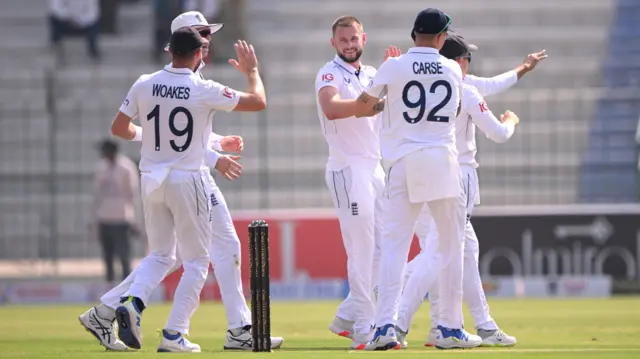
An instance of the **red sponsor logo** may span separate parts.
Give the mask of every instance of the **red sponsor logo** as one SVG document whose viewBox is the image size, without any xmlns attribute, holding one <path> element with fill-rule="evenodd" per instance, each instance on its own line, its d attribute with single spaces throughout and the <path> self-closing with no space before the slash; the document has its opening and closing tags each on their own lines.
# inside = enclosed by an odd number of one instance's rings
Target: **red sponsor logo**
<svg viewBox="0 0 640 359">
<path fill-rule="evenodd" d="M 479 104 L 480 110 L 483 113 L 489 111 L 488 107 L 486 103 L 486 101 L 484 101 Z"/>
<path fill-rule="evenodd" d="M 333 74 L 329 73 L 327 73 L 322 75 L 322 81 L 327 82 L 331 82 L 335 79 L 334 78 Z"/>
<path fill-rule="evenodd" d="M 233 98 L 234 94 L 232 90 L 228 87 L 225 87 L 223 91 L 223 96 L 224 96 L 230 99 Z"/>
</svg>

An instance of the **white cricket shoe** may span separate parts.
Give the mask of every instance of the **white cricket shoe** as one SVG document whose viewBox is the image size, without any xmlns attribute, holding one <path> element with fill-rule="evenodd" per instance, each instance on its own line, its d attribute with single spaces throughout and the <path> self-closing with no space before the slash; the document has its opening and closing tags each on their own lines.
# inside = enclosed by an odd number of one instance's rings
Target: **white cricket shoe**
<svg viewBox="0 0 640 359">
<path fill-rule="evenodd" d="M 481 347 L 511 347 L 516 345 L 516 338 L 507 334 L 500 329 L 494 330 L 484 330 L 480 329 L 476 332 L 482 339 Z"/>
<path fill-rule="evenodd" d="M 353 333 L 352 338 L 352 342 L 350 348 L 353 350 L 364 350 L 368 342 L 371 341 L 372 337 L 372 332 L 368 333 Z"/>
<path fill-rule="evenodd" d="M 226 334 L 226 340 L 224 346 L 225 350 L 253 350 L 253 340 L 251 331 L 251 327 L 252 326 L 248 325 L 241 328 L 237 328 L 233 330 L 228 330 Z M 271 349 L 280 349 L 284 340 L 282 337 L 271 337 Z M 234 335 L 234 332 L 238 333 L 238 335 Z"/>
<path fill-rule="evenodd" d="M 157 351 L 158 352 L 197 353 L 201 352 L 201 348 L 199 344 L 192 343 L 184 336 L 180 333 L 173 335 L 162 329 L 162 339 Z"/>
<path fill-rule="evenodd" d="M 427 338 L 427 340 L 424 345 L 426 347 L 434 347 L 436 343 L 436 339 L 440 332 L 437 328 L 431 328 Z"/>
<path fill-rule="evenodd" d="M 353 329 L 355 322 L 353 321 L 346 320 L 337 316 L 336 316 L 331 323 L 328 329 L 333 333 L 339 336 L 348 338 L 353 340 L 353 333 L 354 329 Z"/>
<path fill-rule="evenodd" d="M 118 337 L 126 345 L 131 348 L 140 349 L 142 344 L 141 323 L 141 311 L 136 305 L 132 297 L 130 295 L 116 310 L 116 317 L 118 325 Z"/>
<path fill-rule="evenodd" d="M 115 318 L 115 312 L 112 320 L 104 319 L 99 316 L 95 307 L 93 307 L 78 317 L 80 324 L 100 342 L 107 350 L 118 351 L 125 351 L 129 349 L 124 343 L 117 338 L 114 326 Z"/>
<path fill-rule="evenodd" d="M 406 338 L 408 332 L 405 332 L 397 326 L 395 326 L 396 336 L 401 349 L 407 349 L 408 345 Z"/>
<path fill-rule="evenodd" d="M 471 334 L 462 329 L 449 329 L 442 326 L 438 326 L 439 333 L 436 338 L 435 347 L 439 349 L 467 349 L 477 347 L 482 344 L 482 338 L 479 336 Z"/>
<path fill-rule="evenodd" d="M 364 350 L 370 351 L 377 350 L 387 350 L 399 348 L 400 346 L 397 339 L 395 329 L 393 324 L 388 324 L 384 326 L 377 328 L 374 335 L 372 340 L 365 346 Z"/>
</svg>

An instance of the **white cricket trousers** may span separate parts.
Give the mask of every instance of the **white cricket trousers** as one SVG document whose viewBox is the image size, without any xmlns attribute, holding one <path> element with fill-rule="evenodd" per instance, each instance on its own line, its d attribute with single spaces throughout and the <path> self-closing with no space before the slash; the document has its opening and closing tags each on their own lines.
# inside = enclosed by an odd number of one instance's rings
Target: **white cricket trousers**
<svg viewBox="0 0 640 359">
<path fill-rule="evenodd" d="M 187 171 L 172 169 L 156 189 L 149 192 L 148 188 L 155 181 L 143 173 L 141 184 L 143 195 L 143 206 L 149 250 L 149 254 L 144 258 L 136 269 L 136 274 L 129 289 L 129 295 L 140 298 L 146 304 L 151 294 L 176 263 L 176 247 L 180 250 L 183 260 L 184 272 L 175 293 L 172 307 L 165 328 L 188 334 L 190 318 L 198 307 L 200 294 L 208 273 L 209 255 L 208 250 L 211 236 L 210 223 L 210 199 L 205 171 Z"/>
<path fill-rule="evenodd" d="M 384 172 L 378 161 L 363 161 L 351 165 L 339 171 L 326 171 L 326 181 L 338 215 L 343 242 L 347 256 L 347 268 L 349 288 L 349 294 L 339 307 L 336 315 L 342 319 L 354 321 L 354 332 L 361 334 L 369 334 L 374 324 L 375 305 L 374 300 L 374 287 L 377 283 L 378 264 L 380 255 L 379 246 L 382 225 L 380 221 L 381 199 L 384 189 Z"/>
<path fill-rule="evenodd" d="M 402 295 L 398 325 L 403 330 L 408 330 L 413 317 L 419 308 L 427 292 L 429 292 L 429 296 L 432 328 L 438 325 L 438 291 L 436 287 L 426 288 L 423 283 L 429 274 L 429 262 L 433 262 L 434 258 L 433 254 L 437 241 L 438 234 L 429 209 L 425 207 L 420 214 L 414 230 L 420 241 L 421 253 L 408 263 L 405 274 L 406 286 Z M 479 242 L 470 220 L 474 208 L 479 202 L 479 191 L 477 171 L 472 166 L 461 165 L 466 205 L 466 221 L 464 235 L 465 244 L 463 270 L 463 298 L 469 309 L 477 329 L 493 330 L 498 328 L 491 315 L 482 285 L 478 267 L 479 253 Z"/>
<path fill-rule="evenodd" d="M 241 276 L 241 251 L 240 242 L 224 197 L 208 170 L 206 170 L 206 175 L 210 185 L 211 231 L 211 238 L 210 257 L 216 279 L 218 283 L 223 304 L 225 308 L 228 324 L 228 329 L 234 329 L 251 324 L 251 313 L 247 305 L 244 295 Z M 123 282 L 105 294 L 101 299 L 102 303 L 111 308 L 116 308 L 121 297 L 126 295 L 137 274 L 137 267 Z M 182 259 L 178 250 L 176 254 L 177 259 L 175 264 L 169 273 L 173 272 L 182 266 Z"/>
<path fill-rule="evenodd" d="M 384 203 L 383 218 L 384 223 L 381 247 L 382 256 L 380 265 L 379 286 L 376 321 L 376 327 L 397 323 L 400 297 L 402 289 L 403 270 L 406 264 L 413 235 L 415 222 L 422 207 L 426 205 L 432 213 L 436 226 L 441 234 L 434 249 L 437 259 L 433 268 L 431 281 L 443 283 L 439 288 L 443 303 L 440 307 L 439 319 L 441 325 L 450 328 L 462 328 L 462 255 L 463 251 L 462 232 L 464 228 L 465 211 L 459 167 L 453 153 L 448 155 L 448 159 L 439 158 L 440 150 L 433 150 L 434 163 L 448 162 L 449 169 L 445 171 L 438 171 L 425 162 L 426 171 L 410 174 L 415 178 L 416 174 L 424 177 L 426 184 L 433 183 L 433 188 L 427 189 L 428 197 L 433 198 L 439 190 L 453 197 L 427 200 L 426 202 L 411 203 L 409 193 L 408 167 L 419 163 L 412 160 L 413 165 L 404 158 L 399 161 L 388 170 L 387 185 L 388 195 Z M 451 186 L 443 189 L 438 185 Z M 430 156 L 426 149 L 426 160 Z"/>
</svg>

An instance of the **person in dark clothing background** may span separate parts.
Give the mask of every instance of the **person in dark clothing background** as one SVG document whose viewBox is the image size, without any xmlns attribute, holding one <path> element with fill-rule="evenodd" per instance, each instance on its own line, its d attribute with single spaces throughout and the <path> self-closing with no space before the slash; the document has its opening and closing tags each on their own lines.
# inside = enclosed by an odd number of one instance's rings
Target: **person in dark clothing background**
<svg viewBox="0 0 640 359">
<path fill-rule="evenodd" d="M 126 277 L 130 272 L 131 253 L 130 236 L 137 234 L 137 227 L 135 223 L 135 205 L 139 190 L 139 174 L 135 164 L 132 160 L 123 155 L 119 154 L 117 143 L 111 140 L 105 140 L 98 145 L 101 157 L 96 168 L 94 190 L 94 222 L 97 226 L 99 240 L 101 245 L 106 268 L 106 281 L 111 282 L 115 281 L 114 258 L 118 258 L 122 267 L 122 278 Z"/>
</svg>

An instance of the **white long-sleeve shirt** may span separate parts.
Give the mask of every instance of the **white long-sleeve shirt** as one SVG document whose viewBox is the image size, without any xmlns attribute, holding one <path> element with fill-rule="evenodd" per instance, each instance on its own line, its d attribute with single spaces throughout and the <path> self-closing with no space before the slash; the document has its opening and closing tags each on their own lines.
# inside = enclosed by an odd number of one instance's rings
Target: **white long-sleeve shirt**
<svg viewBox="0 0 640 359">
<path fill-rule="evenodd" d="M 490 78 L 476 76 L 467 74 L 463 79 L 463 83 L 476 87 L 479 93 L 484 97 L 490 96 L 501 92 L 511 87 L 516 84 L 518 80 L 517 73 L 512 70 Z"/>
<path fill-rule="evenodd" d="M 512 123 L 502 124 L 489 109 L 483 96 L 499 93 L 514 85 L 517 81 L 517 75 L 514 71 L 510 71 L 491 78 L 483 78 L 470 75 L 466 75 L 463 80 L 461 112 L 456 119 L 456 145 L 460 165 L 468 165 L 475 168 L 479 166 L 476 159 L 477 149 L 475 132 L 477 127 L 486 134 L 489 139 L 499 143 L 507 141 L 513 134 L 515 129 Z"/>
</svg>

